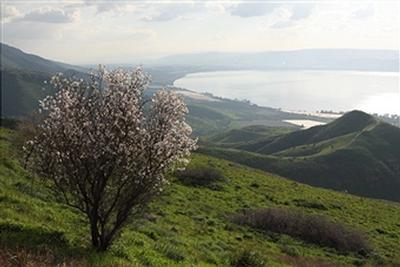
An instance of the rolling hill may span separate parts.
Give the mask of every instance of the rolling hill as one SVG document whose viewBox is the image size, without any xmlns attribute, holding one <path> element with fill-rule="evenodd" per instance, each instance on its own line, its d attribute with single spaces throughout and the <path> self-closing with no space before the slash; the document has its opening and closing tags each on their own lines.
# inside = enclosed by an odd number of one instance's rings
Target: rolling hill
<svg viewBox="0 0 400 267">
<path fill-rule="evenodd" d="M 226 132 L 216 134 L 206 139 L 207 142 L 212 143 L 216 143 L 219 145 L 227 147 L 243 145 L 247 144 L 250 142 L 252 143 L 283 134 L 291 132 L 295 130 L 295 128 L 272 126 L 256 125 L 250 125 L 239 128 L 235 128 L 230 130 Z"/>
<path fill-rule="evenodd" d="M 48 95 L 54 93 L 51 87 L 44 84 L 44 80 L 49 80 L 51 76 L 58 72 L 62 72 L 65 76 L 77 76 L 85 79 L 86 69 L 79 67 L 49 60 L 35 55 L 29 54 L 5 44 L 1 44 L 1 59 L 2 117 L 11 118 L 22 118 L 38 108 L 38 101 Z M 293 114 L 270 108 L 256 106 L 246 102 L 217 98 L 212 101 L 187 98 L 186 101 L 190 110 L 188 120 L 197 136 L 207 136 L 226 131 L 235 127 L 256 124 L 294 128 L 294 126 L 282 121 L 288 119 L 322 119 L 298 114 Z M 154 67 L 144 68 L 152 76 L 152 83 L 147 93 L 151 94 L 163 87 L 172 84 L 173 80 L 192 71 L 198 71 L 198 67 L 189 67 L 170 66 L 166 67 Z M 182 91 L 182 88 L 170 88 Z"/>
<path fill-rule="evenodd" d="M 292 266 L 327 267 L 350 266 L 400 266 L 399 244 L 400 232 L 399 224 L 400 216 L 400 206 L 396 203 L 357 197 L 347 194 L 300 184 L 275 175 L 246 167 L 227 161 L 200 154 L 194 154 L 189 168 L 208 166 L 216 169 L 221 172 L 224 178 L 216 189 L 200 186 L 185 185 L 173 175 L 171 184 L 159 199 L 153 200 L 145 216 L 130 223 L 107 253 L 99 253 L 90 249 L 90 241 L 88 237 L 88 223 L 78 211 L 60 203 L 58 199 L 40 179 L 32 179 L 32 175 L 22 168 L 17 144 L 18 136 L 15 132 L 0 127 L 0 266 L 122 266 L 232 266 L 232 260 L 241 255 L 256 255 L 266 261 L 265 266 L 283 267 Z M 230 220 L 230 216 L 244 210 L 257 208 L 284 208 L 292 212 L 299 212 L 310 215 L 322 215 L 334 222 L 343 223 L 366 234 L 373 250 L 369 256 L 351 253 L 344 253 L 331 248 L 308 243 L 288 235 L 254 230 L 246 226 L 236 225 Z"/>
<path fill-rule="evenodd" d="M 49 86 L 45 86 L 44 81 L 48 80 L 56 73 L 61 72 L 67 76 L 75 76 L 84 77 L 85 68 L 66 64 L 45 59 L 35 55 L 26 53 L 16 48 L 0 43 L 1 53 L 1 95 L 1 113 L 2 117 L 19 117 L 27 115 L 38 108 L 38 101 L 47 95 L 55 93 Z"/>
<path fill-rule="evenodd" d="M 0 42 L 1 60 L 1 69 L 16 69 L 25 70 L 44 73 L 48 73 L 52 75 L 58 72 L 74 72 L 72 71 L 84 72 L 87 70 L 82 67 L 76 66 L 54 61 L 46 59 L 36 55 L 23 52 L 23 51 L 14 47 L 1 43 Z"/>
<path fill-rule="evenodd" d="M 268 137 L 247 142 L 230 144 L 228 148 L 222 144 L 219 148 L 207 146 L 202 149 L 206 153 L 279 174 L 303 183 L 347 192 L 359 195 L 396 201 L 400 201 L 400 128 L 391 125 L 378 120 L 368 114 L 358 111 L 353 111 L 328 124 L 273 137 Z"/>
</svg>

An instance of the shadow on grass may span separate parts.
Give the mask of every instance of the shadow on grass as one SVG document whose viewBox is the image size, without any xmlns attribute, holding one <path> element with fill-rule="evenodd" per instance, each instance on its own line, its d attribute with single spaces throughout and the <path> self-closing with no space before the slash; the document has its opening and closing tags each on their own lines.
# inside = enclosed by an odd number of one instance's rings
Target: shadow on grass
<svg viewBox="0 0 400 267">
<path fill-rule="evenodd" d="M 13 251 L 16 253 L 19 251 L 24 251 L 24 254 L 35 255 L 49 255 L 50 250 L 52 255 L 51 257 L 53 262 L 63 262 L 67 258 L 74 258 L 76 259 L 85 258 L 86 255 L 91 253 L 90 249 L 83 247 L 71 246 L 65 236 L 62 232 L 41 227 L 28 226 L 4 222 L 0 224 L 0 247 L 4 251 Z"/>
<path fill-rule="evenodd" d="M 127 261 L 119 257 L 112 252 L 99 252 L 86 244 L 72 245 L 61 231 L 54 230 L 39 226 L 29 226 L 4 222 L 0 224 L 0 266 L 63 266 L 67 267 L 72 266 L 128 266 Z"/>
</svg>

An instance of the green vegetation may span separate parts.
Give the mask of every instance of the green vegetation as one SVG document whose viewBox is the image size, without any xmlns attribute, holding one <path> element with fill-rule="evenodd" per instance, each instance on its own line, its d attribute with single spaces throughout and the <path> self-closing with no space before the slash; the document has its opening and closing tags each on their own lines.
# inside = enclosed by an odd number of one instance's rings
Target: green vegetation
<svg viewBox="0 0 400 267">
<path fill-rule="evenodd" d="M 85 71 L 85 69 L 81 67 L 71 65 L 59 62 L 48 60 L 36 55 L 26 53 L 21 50 L 11 46 L 1 43 L 0 42 L 1 56 L 0 54 L 1 62 L 1 69 L 23 69 L 28 71 L 32 71 L 44 73 L 48 73 L 52 76 L 58 72 L 75 71 Z"/>
<path fill-rule="evenodd" d="M 18 251 L 11 255 L 25 255 L 20 250 L 47 255 L 51 250 L 52 260 L 59 262 L 74 262 L 74 266 L 194 266 L 248 266 L 249 262 L 262 266 L 326 266 L 396 266 L 400 265 L 400 242 L 400 206 L 395 203 L 363 198 L 300 184 L 271 174 L 255 170 L 226 161 L 199 154 L 195 154 L 189 167 L 194 169 L 206 166 L 218 170 L 224 178 L 218 191 L 201 186 L 184 185 L 172 176 L 172 183 L 157 201 L 152 202 L 146 214 L 135 224 L 130 224 L 107 253 L 98 253 L 90 249 L 89 229 L 84 217 L 76 211 L 60 203 L 58 197 L 52 194 L 39 178 L 34 178 L 21 167 L 16 149 L 13 143 L 16 135 L 12 130 L 0 129 L 0 264 L 3 255 L 9 255 L 8 251 Z M 294 212 L 323 215 L 333 222 L 342 223 L 367 234 L 373 251 L 368 256 L 340 251 L 327 247 L 321 247 L 284 234 L 260 231 L 246 226 L 241 226 L 231 222 L 231 216 L 247 209 L 269 208 L 282 207 Z"/>
<path fill-rule="evenodd" d="M 49 80 L 51 76 L 49 74 L 32 71 L 21 70 L 17 69 L 1 69 L 2 82 L 2 116 L 19 117 L 26 115 L 31 112 L 38 109 L 39 100 L 50 94 L 55 92 L 48 89 L 42 90 L 45 86 L 44 81 Z"/>
<path fill-rule="evenodd" d="M 320 118 L 298 114 L 288 113 L 272 108 L 262 107 L 243 101 L 238 101 L 213 97 L 214 101 L 202 100 L 187 98 L 186 102 L 189 108 L 188 121 L 194 130 L 195 135 L 203 138 L 205 142 L 213 141 L 222 144 L 229 144 L 233 142 L 245 142 L 256 136 L 263 137 L 286 133 L 299 128 L 282 120 L 291 119 L 308 119 L 327 122 L 331 119 Z M 238 131 L 237 128 L 243 128 Z M 232 132 L 224 133 L 231 130 Z M 241 140 L 242 136 L 245 139 Z"/>
<path fill-rule="evenodd" d="M 21 118 L 38 109 L 38 101 L 54 93 L 43 83 L 58 72 L 62 72 L 65 76 L 76 76 L 84 79 L 88 79 L 85 68 L 48 60 L 35 55 L 25 53 L 18 49 L 1 43 L 1 57 L 2 63 L 1 67 L 2 81 L 2 117 Z M 276 109 L 260 107 L 244 101 L 237 101 L 213 97 L 213 101 L 190 98 L 185 99 L 190 111 L 187 117 L 190 124 L 194 130 L 194 135 L 204 137 L 214 135 L 234 128 L 251 125 L 265 125 L 271 127 L 277 126 L 292 129 L 298 128 L 282 120 L 291 119 L 314 119 L 320 121 L 330 121 L 327 119 L 284 112 Z M 178 66 L 154 66 L 145 68 L 145 71 L 150 73 L 152 77 L 152 82 L 148 93 L 151 94 L 163 87 L 172 85 L 176 79 L 188 73 L 202 71 L 202 67 Z"/>
<path fill-rule="evenodd" d="M 220 147 L 206 146 L 201 149 L 204 153 L 282 175 L 300 182 L 322 187 L 349 192 L 358 195 L 400 201 L 400 128 L 388 124 L 377 120 L 368 114 L 358 111 L 353 111 L 329 124 L 273 137 L 268 137 L 243 144 L 235 143 L 230 146 Z"/>
<path fill-rule="evenodd" d="M 209 188 L 215 190 L 220 190 L 223 188 L 221 184 L 222 182 L 226 181 L 222 173 L 217 169 L 210 167 L 206 165 L 202 166 L 198 166 L 192 167 L 190 166 L 183 170 L 175 172 L 175 175 L 180 182 L 185 185 L 192 186 L 200 186 Z"/>
<path fill-rule="evenodd" d="M 240 128 L 236 128 L 226 132 L 217 134 L 206 139 L 208 142 L 218 144 L 219 146 L 232 147 L 239 147 L 246 144 L 250 142 L 255 142 L 264 140 L 265 138 L 269 138 L 294 131 L 295 129 L 291 127 L 273 127 L 261 125 L 251 125 Z"/>
<path fill-rule="evenodd" d="M 262 231 L 273 232 L 284 234 L 312 243 L 322 246 L 332 247 L 339 251 L 344 253 L 353 252 L 366 256 L 371 252 L 371 247 L 364 233 L 353 229 L 343 224 L 336 222 L 332 222 L 328 219 L 319 215 L 310 215 L 281 208 L 264 208 L 251 211 L 246 211 L 242 214 L 236 215 L 233 220 L 237 223 L 242 225 L 246 225 Z"/>
</svg>

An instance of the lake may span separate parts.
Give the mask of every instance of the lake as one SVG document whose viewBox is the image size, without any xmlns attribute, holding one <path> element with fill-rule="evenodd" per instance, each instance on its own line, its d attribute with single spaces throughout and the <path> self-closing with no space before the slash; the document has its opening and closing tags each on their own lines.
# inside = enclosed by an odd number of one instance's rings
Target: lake
<svg viewBox="0 0 400 267">
<path fill-rule="evenodd" d="M 220 97 L 242 100 L 246 99 L 258 105 L 272 107 L 292 111 L 317 111 L 321 110 L 346 111 L 357 109 L 372 113 L 386 114 L 400 114 L 400 102 L 399 73 L 393 72 L 333 71 L 215 71 L 189 74 L 182 78 L 175 81 L 173 86 L 184 88 L 198 92 L 207 92 Z"/>
</svg>

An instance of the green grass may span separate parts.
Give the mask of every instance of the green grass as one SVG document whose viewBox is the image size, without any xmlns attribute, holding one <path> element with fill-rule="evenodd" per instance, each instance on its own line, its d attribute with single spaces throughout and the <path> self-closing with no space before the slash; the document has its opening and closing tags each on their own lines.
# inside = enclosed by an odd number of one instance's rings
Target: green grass
<svg viewBox="0 0 400 267">
<path fill-rule="evenodd" d="M 212 143 L 218 144 L 220 146 L 231 147 L 235 147 L 239 146 L 244 145 L 249 142 L 256 142 L 262 140 L 266 138 L 270 138 L 276 136 L 294 131 L 294 128 L 284 127 L 270 127 L 262 125 L 251 125 L 249 126 L 232 129 L 226 132 L 213 135 L 206 139 L 207 142 Z"/>
<path fill-rule="evenodd" d="M 359 195 L 395 201 L 400 201 L 400 128 L 380 121 L 365 113 L 358 111 L 353 111 L 326 125 L 318 126 L 305 130 L 293 132 L 272 137 L 255 138 L 251 141 L 246 142 L 206 144 L 203 150 L 207 154 L 279 174 L 297 181 L 316 186 L 348 192 Z M 225 134 L 229 139 L 232 135 L 231 131 Z M 220 133 L 221 138 L 225 135 Z"/>
<path fill-rule="evenodd" d="M 229 266 L 238 254 L 251 255 L 260 255 L 269 266 L 296 266 L 300 261 L 305 266 L 319 266 L 323 263 L 332 266 L 350 266 L 363 264 L 375 266 L 400 266 L 400 208 L 398 204 L 359 197 L 304 185 L 267 173 L 222 160 L 199 154 L 194 155 L 190 164 L 191 167 L 207 165 L 222 172 L 225 178 L 220 191 L 212 190 L 205 187 L 184 186 L 171 176 L 172 182 L 161 197 L 152 202 L 145 217 L 133 221 L 123 232 L 121 236 L 107 253 L 99 254 L 90 249 L 88 236 L 89 232 L 85 218 L 79 213 L 57 201 L 57 197 L 52 195 L 38 178 L 34 179 L 21 166 L 15 149 L 12 144 L 15 133 L 9 130 L 0 129 L 0 245 L 7 248 L 24 247 L 36 250 L 45 247 L 52 249 L 56 255 L 78 258 L 93 266 Z M 373 254 L 367 258 L 351 254 L 342 254 L 333 249 L 314 245 L 283 235 L 271 233 L 264 233 L 231 223 L 230 216 L 245 209 L 254 209 L 263 207 L 283 207 L 311 214 L 319 214 L 327 216 L 332 220 L 344 223 L 367 233 L 374 250 Z"/>
</svg>

